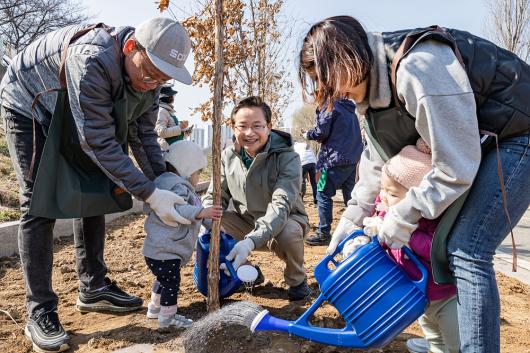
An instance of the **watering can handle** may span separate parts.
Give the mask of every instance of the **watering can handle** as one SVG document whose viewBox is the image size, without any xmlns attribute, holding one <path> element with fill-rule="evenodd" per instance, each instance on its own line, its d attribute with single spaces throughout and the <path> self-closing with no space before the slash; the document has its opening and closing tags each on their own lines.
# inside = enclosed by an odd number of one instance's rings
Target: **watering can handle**
<svg viewBox="0 0 530 353">
<path fill-rule="evenodd" d="M 345 244 L 350 240 L 356 237 L 362 235 L 366 235 L 362 230 L 356 230 L 349 235 L 339 243 L 332 255 L 326 255 L 317 265 L 315 269 L 315 275 L 317 272 L 326 276 L 330 274 L 333 271 L 328 268 L 327 263 L 332 262 L 336 268 L 341 264 L 339 262 L 335 261 L 334 257 L 341 252 Z"/>
<path fill-rule="evenodd" d="M 402 250 L 403 250 L 405 254 L 416 266 L 420 271 L 421 273 L 421 278 L 415 281 L 411 281 L 424 293 L 426 293 L 427 282 L 428 278 L 428 272 L 425 266 L 421 262 L 411 249 L 406 246 L 403 246 Z"/>
<path fill-rule="evenodd" d="M 237 273 L 233 266 L 231 261 L 225 260 L 224 264 L 225 263 L 227 268 L 230 273 L 231 277 L 236 279 L 238 278 Z"/>
<path fill-rule="evenodd" d="M 330 255 L 332 259 L 336 254 L 337 254 L 342 251 L 342 250 L 344 246 L 348 241 L 353 239 L 358 236 L 362 235 L 366 235 L 363 230 L 357 230 L 353 232 L 340 242 L 333 254 L 334 255 Z"/>
</svg>

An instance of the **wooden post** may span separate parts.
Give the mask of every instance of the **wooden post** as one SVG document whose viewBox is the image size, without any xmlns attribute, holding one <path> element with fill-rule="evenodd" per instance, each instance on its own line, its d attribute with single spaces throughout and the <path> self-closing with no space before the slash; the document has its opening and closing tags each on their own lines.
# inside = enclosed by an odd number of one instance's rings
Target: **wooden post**
<svg viewBox="0 0 530 353">
<path fill-rule="evenodd" d="M 220 179 L 221 155 L 221 131 L 223 100 L 223 31 L 224 27 L 223 22 L 223 0 L 215 0 L 215 66 L 214 89 L 213 118 L 212 119 L 213 131 L 212 154 L 212 176 L 214 205 L 221 205 L 221 183 Z M 207 307 L 209 312 L 219 309 L 220 305 L 219 296 L 219 263 L 220 241 L 220 222 L 216 220 L 213 224 L 210 243 L 210 249 L 208 263 L 208 296 Z"/>
</svg>

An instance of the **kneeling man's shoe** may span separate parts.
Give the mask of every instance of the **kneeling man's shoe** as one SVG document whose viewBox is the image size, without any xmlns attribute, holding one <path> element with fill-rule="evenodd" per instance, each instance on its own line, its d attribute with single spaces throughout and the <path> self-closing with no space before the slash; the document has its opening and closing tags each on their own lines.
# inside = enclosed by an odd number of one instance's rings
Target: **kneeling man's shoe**
<svg viewBox="0 0 530 353">
<path fill-rule="evenodd" d="M 305 243 L 308 245 L 313 246 L 324 245 L 328 245 L 330 241 L 331 237 L 329 234 L 325 234 L 317 233 L 315 235 L 309 236 L 305 239 Z"/>
<path fill-rule="evenodd" d="M 311 289 L 309 287 L 306 280 L 305 279 L 302 283 L 296 286 L 290 287 L 288 290 L 288 297 L 289 301 L 294 301 L 305 300 L 310 299 L 313 293 Z"/>
</svg>

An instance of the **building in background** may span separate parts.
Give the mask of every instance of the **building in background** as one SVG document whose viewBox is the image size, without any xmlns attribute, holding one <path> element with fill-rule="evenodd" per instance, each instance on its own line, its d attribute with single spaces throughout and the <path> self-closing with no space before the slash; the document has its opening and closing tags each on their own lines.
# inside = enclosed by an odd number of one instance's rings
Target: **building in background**
<svg viewBox="0 0 530 353">
<path fill-rule="evenodd" d="M 211 152 L 212 143 L 213 137 L 213 128 L 211 124 L 201 127 L 194 127 L 191 134 L 190 139 L 196 143 L 209 153 Z M 234 142 L 232 142 L 233 133 L 232 129 L 226 125 L 221 125 L 221 144 L 223 150 Z M 291 134 L 292 127 L 278 127 L 274 129 L 283 131 Z"/>
<path fill-rule="evenodd" d="M 196 143 L 209 153 L 211 152 L 212 143 L 213 139 L 213 128 L 211 124 L 201 127 L 195 127 L 192 131 L 190 139 Z M 232 138 L 233 134 L 232 130 L 229 126 L 223 125 L 221 127 L 221 145 L 222 149 L 223 149 L 232 144 Z"/>
</svg>

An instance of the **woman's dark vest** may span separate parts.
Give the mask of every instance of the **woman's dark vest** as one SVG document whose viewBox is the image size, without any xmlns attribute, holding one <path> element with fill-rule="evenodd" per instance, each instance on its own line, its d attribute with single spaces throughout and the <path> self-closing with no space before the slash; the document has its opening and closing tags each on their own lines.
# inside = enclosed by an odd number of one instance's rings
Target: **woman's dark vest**
<svg viewBox="0 0 530 353">
<path fill-rule="evenodd" d="M 479 129 L 482 135 L 486 131 L 497 135 L 499 140 L 512 136 L 516 136 L 530 131 L 530 66 L 514 54 L 486 40 L 463 31 L 432 26 L 427 28 L 382 33 L 393 98 L 389 107 L 381 109 L 368 109 L 365 122 L 366 132 L 384 161 L 395 155 L 406 145 L 414 145 L 419 136 L 415 128 L 415 119 L 397 99 L 395 80 L 400 60 L 408 54 L 417 43 L 427 40 L 435 40 L 450 45 L 466 71 L 475 97 Z M 447 239 L 451 228 L 467 196 L 467 191 L 445 211 L 441 219 L 432 244 L 431 258 L 434 278 L 437 283 L 450 283 L 454 280 L 449 272 L 446 250 Z M 484 139 L 483 150 L 494 146 L 495 139 Z"/>
<path fill-rule="evenodd" d="M 451 45 L 453 39 L 457 47 L 474 93 L 477 109 L 479 129 L 495 133 L 501 140 L 507 137 L 519 135 L 530 130 L 530 66 L 513 53 L 499 47 L 489 41 L 460 30 L 445 29 L 445 34 L 434 31 L 435 26 L 427 28 L 382 33 L 388 63 L 389 77 L 392 77 L 392 63 L 399 48 L 407 36 L 418 36 L 409 50 L 404 53 L 403 58 L 419 42 L 427 40 L 436 40 Z M 404 108 L 394 109 L 392 121 L 395 117 L 406 122 L 395 122 L 388 125 L 389 120 L 381 121 L 366 121 L 373 126 L 372 132 L 386 154 L 385 159 L 397 154 L 405 145 L 414 144 L 418 136 L 414 126 L 414 119 Z M 395 140 L 387 135 L 395 135 L 397 131 L 400 136 L 407 136 L 406 141 L 402 139 Z M 396 102 L 392 101 L 390 108 L 396 108 Z M 370 111 L 382 113 L 384 109 Z M 393 130 L 396 126 L 400 131 Z"/>
</svg>

